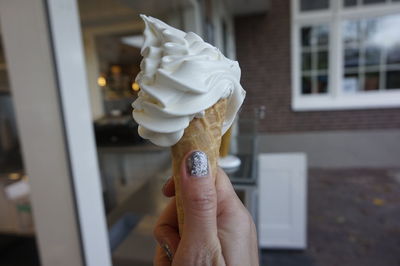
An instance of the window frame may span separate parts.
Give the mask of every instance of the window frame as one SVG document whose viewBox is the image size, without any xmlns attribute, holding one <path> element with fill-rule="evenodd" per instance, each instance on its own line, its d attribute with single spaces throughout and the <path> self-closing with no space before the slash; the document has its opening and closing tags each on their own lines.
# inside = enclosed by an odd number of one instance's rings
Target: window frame
<svg viewBox="0 0 400 266">
<path fill-rule="evenodd" d="M 362 6 L 358 5 L 353 7 L 344 7 L 344 0 L 338 1 L 334 0 L 330 0 L 330 4 L 329 9 L 324 10 L 300 11 L 300 0 L 291 0 L 291 55 L 292 60 L 291 64 L 292 92 L 292 110 L 297 111 L 326 110 L 362 109 L 383 108 L 393 108 L 400 107 L 400 90 L 383 90 L 363 92 L 348 93 L 344 92 L 342 84 L 344 67 L 343 66 L 343 47 L 342 24 L 344 20 L 357 19 L 364 19 L 388 15 L 400 14 L 400 2 L 390 2 L 387 0 L 385 4 L 381 3 Z M 309 94 L 303 95 L 301 92 L 301 40 L 300 36 L 302 27 L 305 26 L 322 25 L 320 24 L 328 24 L 330 30 L 329 35 L 328 52 L 328 77 L 329 81 L 328 86 L 328 92 L 323 94 Z"/>
</svg>

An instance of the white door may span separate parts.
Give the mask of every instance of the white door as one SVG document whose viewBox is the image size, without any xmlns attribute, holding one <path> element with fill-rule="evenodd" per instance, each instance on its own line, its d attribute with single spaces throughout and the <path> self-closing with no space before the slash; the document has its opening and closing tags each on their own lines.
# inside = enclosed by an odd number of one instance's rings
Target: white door
<svg viewBox="0 0 400 266">
<path fill-rule="evenodd" d="M 299 153 L 284 153 L 280 154 L 259 154 L 259 229 L 260 247 L 266 248 L 304 249 L 306 246 L 306 216 L 307 210 L 306 206 L 307 186 L 306 158 L 305 154 Z"/>
</svg>

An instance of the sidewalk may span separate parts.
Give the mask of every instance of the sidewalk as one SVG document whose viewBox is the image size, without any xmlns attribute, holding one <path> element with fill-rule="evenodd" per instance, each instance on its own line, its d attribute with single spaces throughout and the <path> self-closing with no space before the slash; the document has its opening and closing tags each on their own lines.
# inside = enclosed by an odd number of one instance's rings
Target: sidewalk
<svg viewBox="0 0 400 266">
<path fill-rule="evenodd" d="M 341 170 L 333 170 L 313 169 L 309 171 L 308 224 L 308 248 L 305 252 L 263 251 L 263 265 L 274 266 L 308 265 L 323 266 L 396 266 L 400 265 L 400 170 L 369 170 L 363 169 Z"/>
</svg>

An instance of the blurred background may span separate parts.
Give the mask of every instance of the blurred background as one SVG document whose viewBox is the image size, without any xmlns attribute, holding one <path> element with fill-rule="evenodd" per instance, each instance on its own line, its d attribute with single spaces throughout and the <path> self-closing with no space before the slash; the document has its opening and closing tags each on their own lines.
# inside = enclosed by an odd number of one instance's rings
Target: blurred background
<svg viewBox="0 0 400 266">
<path fill-rule="evenodd" d="M 138 14 L 154 16 L 177 28 L 197 33 L 206 41 L 217 47 L 229 58 L 239 61 L 242 71 L 241 83 L 247 92 L 246 100 L 225 144 L 229 149 L 222 157 L 232 159 L 235 165 L 224 165 L 237 193 L 252 215 L 258 227 L 261 265 L 297 266 L 374 265 L 400 266 L 400 0 L 176 0 L 172 1 L 100 0 L 33 0 L 28 3 L 21 0 L 0 0 L 0 266 L 23 265 L 151 265 L 156 244 L 152 236 L 152 228 L 168 200 L 161 195 L 160 189 L 171 173 L 170 149 L 155 146 L 139 137 L 136 124 L 131 116 L 132 104 L 141 88 L 134 80 L 140 69 L 143 24 Z"/>
</svg>

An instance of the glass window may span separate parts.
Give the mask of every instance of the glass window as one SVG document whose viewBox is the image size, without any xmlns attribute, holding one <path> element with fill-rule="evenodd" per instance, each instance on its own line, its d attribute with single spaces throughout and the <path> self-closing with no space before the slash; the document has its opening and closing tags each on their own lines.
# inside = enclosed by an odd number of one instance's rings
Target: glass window
<svg viewBox="0 0 400 266">
<path fill-rule="evenodd" d="M 391 15 L 387 16 L 353 21 L 345 21 L 343 24 L 343 60 L 344 73 L 343 80 L 343 88 L 344 92 L 367 91 L 393 89 L 398 89 L 398 79 L 394 76 L 400 69 L 400 28 L 397 26 L 400 25 L 400 15 Z"/>
<path fill-rule="evenodd" d="M 346 7 L 351 7 L 363 5 L 369 5 L 380 4 L 384 4 L 392 2 L 399 2 L 400 0 L 343 0 L 343 6 Z"/>
<path fill-rule="evenodd" d="M 344 91 L 349 93 L 353 93 L 358 91 L 360 87 L 360 83 L 359 74 L 357 73 L 345 73 L 344 76 L 343 87 Z"/>
<path fill-rule="evenodd" d="M 302 94 L 311 94 L 312 92 L 312 84 L 311 77 L 309 76 L 303 76 L 302 79 Z"/>
<path fill-rule="evenodd" d="M 389 89 L 400 89 L 400 70 L 396 70 L 398 71 L 388 71 L 386 74 L 386 83 L 387 81 L 386 88 Z"/>
<path fill-rule="evenodd" d="M 302 90 L 301 89 L 302 94 L 311 94 L 328 93 L 328 77 L 329 55 L 328 51 L 329 37 L 329 29 L 328 25 L 319 25 L 315 26 L 306 26 L 301 29 L 301 52 Z"/>
<path fill-rule="evenodd" d="M 387 1 L 385 0 L 363 0 L 363 4 L 367 4 L 365 5 L 371 4 L 384 3 Z"/>
<path fill-rule="evenodd" d="M 366 72 L 365 75 L 364 90 L 366 91 L 379 90 L 379 79 L 380 77 L 379 72 Z"/>
<path fill-rule="evenodd" d="M 357 0 L 344 0 L 344 6 L 347 7 L 356 6 L 357 4 Z"/>
<path fill-rule="evenodd" d="M 328 90 L 328 76 L 326 75 L 319 75 L 317 78 L 317 93 L 326 93 Z"/>
<path fill-rule="evenodd" d="M 301 0 L 300 3 L 300 10 L 303 11 L 309 11 L 320 10 L 329 9 L 329 0 Z"/>
<path fill-rule="evenodd" d="M 387 56 L 387 64 L 400 64 L 400 44 L 396 44 L 394 45 L 388 49 Z"/>
<path fill-rule="evenodd" d="M 361 40 L 360 31 L 361 31 L 360 28 L 361 23 L 358 21 L 347 21 L 343 26 L 343 35 L 344 41 L 346 46 L 358 46 Z"/>
<path fill-rule="evenodd" d="M 317 63 L 318 61 L 317 69 L 320 70 L 324 70 L 328 69 L 328 52 L 326 51 L 320 51 L 322 52 L 318 52 L 317 57 Z"/>
</svg>

